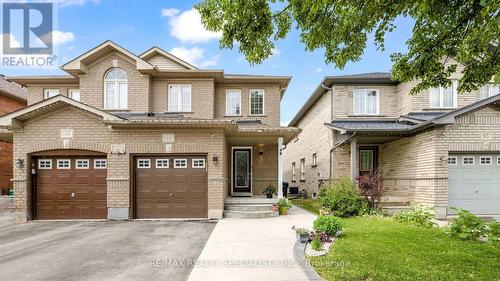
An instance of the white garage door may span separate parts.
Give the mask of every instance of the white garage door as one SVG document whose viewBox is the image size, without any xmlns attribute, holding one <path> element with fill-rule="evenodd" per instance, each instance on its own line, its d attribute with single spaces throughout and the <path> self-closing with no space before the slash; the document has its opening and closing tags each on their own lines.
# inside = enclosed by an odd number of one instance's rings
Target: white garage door
<svg viewBox="0 0 500 281">
<path fill-rule="evenodd" d="M 465 209 L 475 214 L 482 215 L 496 215 L 500 214 L 500 154 L 450 154 L 448 159 L 449 177 L 448 206 Z M 448 212 L 453 213 L 450 208 Z"/>
</svg>

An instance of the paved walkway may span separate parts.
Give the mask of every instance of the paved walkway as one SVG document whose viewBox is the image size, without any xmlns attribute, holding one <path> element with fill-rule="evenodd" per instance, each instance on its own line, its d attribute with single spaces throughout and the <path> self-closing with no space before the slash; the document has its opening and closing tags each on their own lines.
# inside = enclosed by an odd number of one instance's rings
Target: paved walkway
<svg viewBox="0 0 500 281">
<path fill-rule="evenodd" d="M 294 247 L 296 239 L 292 226 L 312 228 L 312 223 L 316 216 L 299 208 L 295 207 L 290 210 L 290 215 L 263 219 L 222 219 L 217 224 L 198 259 L 198 265 L 193 269 L 188 281 L 207 280 L 298 280 L 311 280 L 297 263 L 294 258 Z"/>
</svg>

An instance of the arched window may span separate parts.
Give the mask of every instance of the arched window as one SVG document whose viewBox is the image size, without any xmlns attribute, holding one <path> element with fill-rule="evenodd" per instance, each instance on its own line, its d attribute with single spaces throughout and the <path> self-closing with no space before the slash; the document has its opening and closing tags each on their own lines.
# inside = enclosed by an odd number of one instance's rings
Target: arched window
<svg viewBox="0 0 500 281">
<path fill-rule="evenodd" d="M 122 70 L 118 68 L 112 68 L 106 73 L 104 80 L 104 109 L 127 109 L 128 91 L 128 79 L 126 73 Z"/>
</svg>

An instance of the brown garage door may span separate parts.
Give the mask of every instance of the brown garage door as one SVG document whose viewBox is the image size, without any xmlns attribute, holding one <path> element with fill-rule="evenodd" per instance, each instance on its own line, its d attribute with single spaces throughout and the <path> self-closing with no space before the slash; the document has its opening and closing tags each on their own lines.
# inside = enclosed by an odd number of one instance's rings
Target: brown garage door
<svg viewBox="0 0 500 281">
<path fill-rule="evenodd" d="M 103 219 L 107 218 L 106 189 L 107 162 L 105 157 L 99 157 L 83 155 L 81 156 L 50 156 L 34 158 L 34 164 L 37 172 L 35 177 L 36 205 L 36 219 Z"/>
<path fill-rule="evenodd" d="M 134 158 L 136 198 L 136 218 L 207 218 L 207 192 L 208 184 L 207 179 L 206 156 L 181 155 L 179 156 L 142 156 Z"/>
</svg>

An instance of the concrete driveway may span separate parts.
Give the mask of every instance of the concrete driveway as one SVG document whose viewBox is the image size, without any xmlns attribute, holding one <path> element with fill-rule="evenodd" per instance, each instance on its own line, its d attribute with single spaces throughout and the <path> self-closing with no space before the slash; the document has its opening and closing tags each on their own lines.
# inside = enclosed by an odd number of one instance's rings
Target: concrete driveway
<svg viewBox="0 0 500 281">
<path fill-rule="evenodd" d="M 193 267 L 189 263 L 198 257 L 216 224 L 211 222 L 139 221 L 123 222 L 64 222 L 60 221 L 46 222 L 33 222 L 22 224 L 15 224 L 13 215 L 4 209 L 5 196 L 0 203 L 0 280 L 186 280 Z"/>
</svg>

